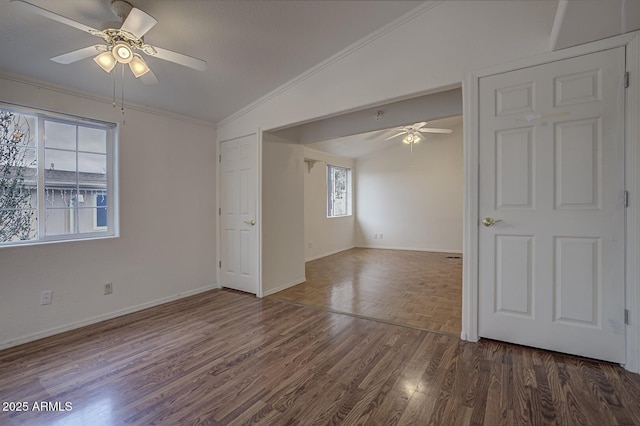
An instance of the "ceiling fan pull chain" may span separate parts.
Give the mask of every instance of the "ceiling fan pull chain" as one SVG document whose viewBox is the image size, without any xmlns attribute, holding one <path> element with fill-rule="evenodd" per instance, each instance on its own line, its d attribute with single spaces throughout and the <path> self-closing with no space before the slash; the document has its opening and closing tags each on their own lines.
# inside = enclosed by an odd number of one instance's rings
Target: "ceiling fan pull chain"
<svg viewBox="0 0 640 426">
<path fill-rule="evenodd" d="M 125 72 L 124 68 L 124 64 L 121 64 L 121 111 L 123 115 L 125 114 L 124 105 L 124 72 Z"/>
<path fill-rule="evenodd" d="M 112 105 L 115 110 L 116 106 L 116 79 L 115 72 L 112 74 L 113 78 L 113 92 Z"/>
</svg>

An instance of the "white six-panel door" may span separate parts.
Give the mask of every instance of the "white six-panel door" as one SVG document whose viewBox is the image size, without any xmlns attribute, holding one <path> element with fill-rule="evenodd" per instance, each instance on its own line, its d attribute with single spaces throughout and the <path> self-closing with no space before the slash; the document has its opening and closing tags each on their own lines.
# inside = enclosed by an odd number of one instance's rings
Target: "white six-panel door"
<svg viewBox="0 0 640 426">
<path fill-rule="evenodd" d="M 257 233 L 256 210 L 257 166 L 257 143 L 256 134 L 220 143 L 220 177 L 221 181 L 220 216 L 221 286 L 255 294 L 258 294 L 257 260 Z"/>
<path fill-rule="evenodd" d="M 615 362 L 625 361 L 624 290 L 624 77 L 625 63 L 624 47 L 487 77 L 480 79 L 479 212 L 479 336 Z"/>
</svg>

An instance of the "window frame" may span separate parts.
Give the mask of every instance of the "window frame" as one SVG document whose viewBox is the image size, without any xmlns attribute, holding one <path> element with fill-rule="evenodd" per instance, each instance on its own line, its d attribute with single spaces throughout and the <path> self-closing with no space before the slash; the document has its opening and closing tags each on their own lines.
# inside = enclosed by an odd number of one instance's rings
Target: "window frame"
<svg viewBox="0 0 640 426">
<path fill-rule="evenodd" d="M 333 164 L 327 163 L 326 172 L 326 198 L 327 202 L 326 211 L 326 216 L 328 219 L 348 217 L 353 216 L 353 195 L 352 172 L 352 168 Z M 342 169 L 346 171 L 347 178 L 346 189 L 345 191 L 347 199 L 346 206 L 346 213 L 338 215 L 332 214 L 333 212 L 331 201 L 335 192 L 335 186 L 334 181 L 332 178 L 334 169 Z"/>
<path fill-rule="evenodd" d="M 0 248 L 36 245 L 72 241 L 79 241 L 119 237 L 118 198 L 117 184 L 118 180 L 117 154 L 118 150 L 118 125 L 114 123 L 83 117 L 15 105 L 0 102 L 0 109 L 19 115 L 35 117 L 35 129 L 31 129 L 34 134 L 36 157 L 36 205 L 34 209 L 36 213 L 36 234 L 35 239 L 0 242 Z M 44 131 L 45 121 L 72 125 L 82 127 L 106 130 L 106 144 L 105 148 L 106 166 L 106 189 L 105 194 L 107 198 L 107 227 L 97 227 L 97 204 L 93 213 L 93 222 L 88 225 L 92 230 L 88 232 L 78 232 L 53 235 L 46 236 L 46 219 L 45 152 Z M 76 158 L 85 151 L 79 150 L 76 137 Z M 78 176 L 76 178 L 76 191 L 79 187 Z M 75 214 L 82 209 L 76 208 Z"/>
</svg>

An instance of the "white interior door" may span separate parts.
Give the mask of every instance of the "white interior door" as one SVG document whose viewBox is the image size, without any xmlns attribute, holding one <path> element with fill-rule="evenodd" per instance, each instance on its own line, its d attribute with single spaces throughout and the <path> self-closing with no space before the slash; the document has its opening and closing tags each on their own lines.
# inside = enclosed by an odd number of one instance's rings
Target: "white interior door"
<svg viewBox="0 0 640 426">
<path fill-rule="evenodd" d="M 625 55 L 623 47 L 488 77 L 480 79 L 479 207 L 479 336 L 620 363 L 625 361 L 624 284 L 624 87 Z"/>
<path fill-rule="evenodd" d="M 220 173 L 221 185 L 220 207 L 221 213 L 221 256 L 221 286 L 250 293 L 257 294 L 258 290 L 257 262 L 258 258 L 257 245 L 258 236 L 257 232 L 258 224 L 256 220 L 257 178 L 257 135 L 251 135 L 221 143 Z"/>
</svg>

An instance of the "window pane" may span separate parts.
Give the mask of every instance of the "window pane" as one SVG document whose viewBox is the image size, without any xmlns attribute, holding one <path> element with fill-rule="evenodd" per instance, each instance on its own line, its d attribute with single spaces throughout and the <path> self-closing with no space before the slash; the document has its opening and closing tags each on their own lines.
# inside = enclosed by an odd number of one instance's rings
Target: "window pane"
<svg viewBox="0 0 640 426">
<path fill-rule="evenodd" d="M 106 155 L 102 154 L 94 154 L 78 153 L 78 171 L 83 172 L 94 173 L 106 176 L 106 168 L 107 166 Z"/>
<path fill-rule="evenodd" d="M 351 169 L 329 165 L 327 167 L 327 193 L 328 197 L 327 204 L 327 213 L 328 217 L 344 216 L 351 215 Z"/>
<path fill-rule="evenodd" d="M 45 218 L 45 232 L 47 236 L 75 233 L 75 226 L 77 218 L 77 213 L 75 209 L 46 209 Z"/>
<path fill-rule="evenodd" d="M 45 149 L 45 158 L 44 169 L 48 171 L 69 171 L 74 172 L 74 179 L 75 181 L 76 161 L 76 152 L 64 151 L 53 149 Z"/>
<path fill-rule="evenodd" d="M 45 208 L 69 208 L 73 206 L 75 202 L 74 198 L 76 195 L 75 188 L 65 187 L 67 188 L 59 187 L 45 187 Z"/>
<path fill-rule="evenodd" d="M 78 150 L 99 153 L 106 153 L 106 140 L 107 134 L 106 130 L 86 127 L 78 127 Z"/>
<path fill-rule="evenodd" d="M 0 243 L 32 240 L 37 238 L 37 209 L 20 209 L 16 210 L 4 209 L 0 209 Z"/>
<path fill-rule="evenodd" d="M 104 194 L 98 194 L 96 197 L 96 204 L 98 207 L 95 212 L 95 227 L 107 227 L 107 196 Z"/>
<path fill-rule="evenodd" d="M 15 146 L 5 145 L 0 145 L 0 177 L 16 177 L 18 176 L 31 177 L 31 181 L 35 177 L 37 169 L 37 164 L 36 160 L 37 152 L 34 148 L 20 148 Z"/>
<path fill-rule="evenodd" d="M 11 145 L 17 145 L 23 148 L 29 147 L 36 148 L 36 117 L 12 112 L 0 109 L 0 131 L 1 129 L 0 145 L 4 144 Z"/>
<path fill-rule="evenodd" d="M 76 126 L 69 124 L 50 121 L 45 121 L 44 128 L 45 133 L 44 137 L 45 143 L 45 147 L 50 148 L 57 148 L 71 150 L 76 150 Z"/>
</svg>

